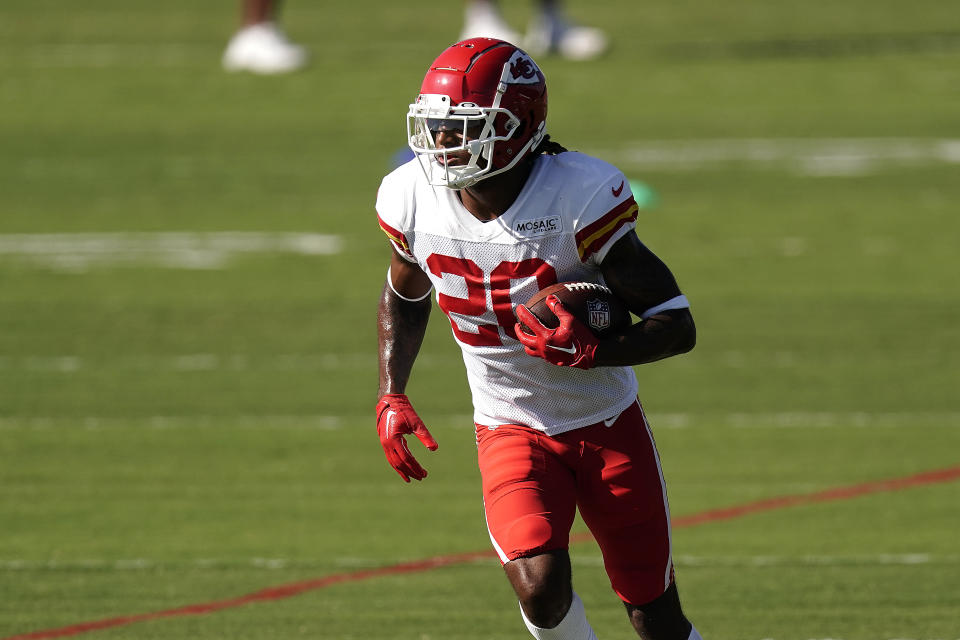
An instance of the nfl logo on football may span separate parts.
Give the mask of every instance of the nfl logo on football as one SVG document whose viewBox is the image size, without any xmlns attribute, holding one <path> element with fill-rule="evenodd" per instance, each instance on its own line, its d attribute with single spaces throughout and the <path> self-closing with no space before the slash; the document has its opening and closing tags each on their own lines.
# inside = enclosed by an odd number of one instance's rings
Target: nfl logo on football
<svg viewBox="0 0 960 640">
<path fill-rule="evenodd" d="M 588 321 L 589 325 L 597 331 L 601 331 L 609 327 L 611 323 L 611 316 L 609 304 L 606 301 L 600 300 L 587 301 Z"/>
</svg>

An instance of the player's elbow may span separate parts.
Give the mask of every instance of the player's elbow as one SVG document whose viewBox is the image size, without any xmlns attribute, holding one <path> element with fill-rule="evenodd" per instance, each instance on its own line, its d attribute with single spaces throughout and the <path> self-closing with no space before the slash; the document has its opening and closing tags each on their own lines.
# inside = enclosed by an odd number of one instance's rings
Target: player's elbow
<svg viewBox="0 0 960 640">
<path fill-rule="evenodd" d="M 696 327 L 692 315 L 688 309 L 685 309 L 674 317 L 676 336 L 676 340 L 674 344 L 675 355 L 686 353 L 692 350 L 696 344 Z"/>
</svg>

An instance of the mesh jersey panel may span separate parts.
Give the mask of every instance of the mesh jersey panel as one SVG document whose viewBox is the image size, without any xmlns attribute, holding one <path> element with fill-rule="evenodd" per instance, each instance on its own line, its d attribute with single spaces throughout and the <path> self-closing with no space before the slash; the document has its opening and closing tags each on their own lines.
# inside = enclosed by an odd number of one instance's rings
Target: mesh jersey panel
<svg viewBox="0 0 960 640">
<path fill-rule="evenodd" d="M 438 304 L 450 320 L 451 329 L 462 351 L 473 399 L 475 421 L 484 425 L 523 424 L 553 435 L 617 415 L 635 400 L 638 385 L 631 367 L 600 367 L 589 370 L 555 366 L 540 358 L 527 355 L 513 334 L 514 308 L 551 283 L 578 280 L 603 282 L 598 264 L 611 245 L 634 228 L 636 206 L 622 173 L 610 164 L 573 152 L 539 156 L 525 187 L 509 210 L 493 221 L 482 223 L 465 210 L 453 190 L 429 187 L 416 160 L 399 168 L 385 178 L 378 193 L 377 209 L 381 225 L 397 248 L 420 265 L 434 284 Z"/>
</svg>

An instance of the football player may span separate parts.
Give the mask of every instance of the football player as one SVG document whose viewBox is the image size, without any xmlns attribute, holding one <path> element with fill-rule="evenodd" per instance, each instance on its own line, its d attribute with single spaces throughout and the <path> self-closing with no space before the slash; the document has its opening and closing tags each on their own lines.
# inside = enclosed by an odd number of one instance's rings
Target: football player
<svg viewBox="0 0 960 640">
<path fill-rule="evenodd" d="M 476 37 L 492 37 L 523 45 L 526 50 L 536 55 L 557 54 L 570 60 L 590 60 L 602 55 L 608 48 L 607 36 L 602 30 L 577 24 L 567 19 L 561 0 L 538 0 L 534 4 L 530 25 L 525 36 L 513 31 L 506 21 L 496 0 L 467 0 L 461 39 Z"/>
<path fill-rule="evenodd" d="M 308 55 L 304 47 L 291 42 L 278 24 L 279 0 L 241 0 L 242 26 L 230 39 L 222 57 L 223 67 L 228 71 L 247 71 L 259 74 L 278 74 L 291 72 L 301 68 L 307 63 Z"/>
<path fill-rule="evenodd" d="M 667 267 L 638 238 L 634 230 L 638 208 L 624 174 L 606 162 L 560 147 L 546 133 L 547 89 L 543 73 L 527 53 L 504 41 L 477 37 L 450 46 L 431 65 L 407 116 L 408 142 L 416 157 L 383 178 L 377 197 L 378 222 L 394 248 L 378 309 L 380 399 L 376 408 L 378 433 L 388 461 L 404 481 L 425 479 L 427 473 L 408 448 L 404 435 L 413 434 L 431 451 L 438 447 L 404 392 L 429 319 L 432 290 L 463 353 L 472 395 L 485 513 L 491 540 L 519 600 L 522 619 L 537 639 L 587 640 L 595 637 L 571 581 L 569 534 L 577 508 L 599 544 L 612 588 L 625 604 L 632 625 L 643 639 L 698 640 L 700 636 L 682 612 L 674 578 L 668 504 L 658 454 L 638 396 L 633 366 L 686 352 L 695 345 L 695 329 L 687 301 Z M 546 300 L 561 322 L 557 329 L 547 328 L 521 304 L 550 283 L 585 280 L 607 285 L 640 320 L 603 341 L 570 314 L 555 296 Z"/>
</svg>

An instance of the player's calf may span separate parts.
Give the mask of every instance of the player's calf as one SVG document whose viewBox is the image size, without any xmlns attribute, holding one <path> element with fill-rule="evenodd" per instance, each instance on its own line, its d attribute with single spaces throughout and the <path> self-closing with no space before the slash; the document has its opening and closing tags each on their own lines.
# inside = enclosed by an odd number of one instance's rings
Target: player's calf
<svg viewBox="0 0 960 640">
<path fill-rule="evenodd" d="M 702 640 L 701 636 L 686 618 L 682 611 L 675 583 L 671 583 L 667 590 L 658 598 L 644 605 L 635 605 L 628 603 L 624 603 L 631 622 L 640 637 L 646 640 Z"/>
</svg>

